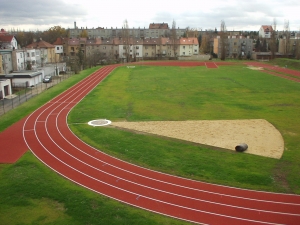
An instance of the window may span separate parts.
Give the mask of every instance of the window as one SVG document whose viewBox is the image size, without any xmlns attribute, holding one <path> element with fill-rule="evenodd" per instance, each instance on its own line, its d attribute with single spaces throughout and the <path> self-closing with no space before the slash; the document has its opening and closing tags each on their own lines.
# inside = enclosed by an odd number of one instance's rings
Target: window
<svg viewBox="0 0 300 225">
<path fill-rule="evenodd" d="M 136 49 L 139 49 L 139 46 L 136 46 Z"/>
<path fill-rule="evenodd" d="M 57 47 L 57 50 L 59 50 L 59 47 Z"/>
<path fill-rule="evenodd" d="M 20 53 L 21 58 L 24 56 L 22 55 L 24 54 Z"/>
<path fill-rule="evenodd" d="M 30 53 L 27 53 L 27 57 L 30 57 Z"/>
<path fill-rule="evenodd" d="M 145 56 L 148 56 L 148 53 L 145 53 Z"/>
<path fill-rule="evenodd" d="M 139 53 L 137 51 L 136 56 L 139 56 Z"/>
<path fill-rule="evenodd" d="M 103 46 L 103 49 L 106 49 L 106 46 Z"/>
<path fill-rule="evenodd" d="M 183 55 L 185 55 L 185 52 L 183 52 Z"/>
<path fill-rule="evenodd" d="M 183 46 L 183 49 L 185 49 L 185 46 Z"/>
</svg>

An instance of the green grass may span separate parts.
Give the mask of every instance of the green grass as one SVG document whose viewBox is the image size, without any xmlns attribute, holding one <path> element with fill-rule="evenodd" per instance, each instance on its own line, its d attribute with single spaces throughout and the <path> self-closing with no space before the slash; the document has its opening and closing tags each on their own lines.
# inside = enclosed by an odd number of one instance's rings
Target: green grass
<svg viewBox="0 0 300 225">
<path fill-rule="evenodd" d="M 298 172 L 300 168 L 300 145 L 299 141 L 300 127 L 299 111 L 300 107 L 300 89 L 298 83 L 287 80 L 257 71 L 250 70 L 241 64 L 236 66 L 224 66 L 217 69 L 208 69 L 204 67 L 185 68 L 179 67 L 160 67 L 138 66 L 134 69 L 118 68 L 81 102 L 76 107 L 70 114 L 68 121 L 71 125 L 71 129 L 83 140 L 107 153 L 131 162 L 160 171 L 198 180 L 252 189 L 293 193 L 300 193 L 300 180 Z M 115 121 L 121 121 L 208 120 L 231 119 L 265 119 L 274 125 L 283 135 L 285 143 L 285 151 L 283 156 L 280 160 L 246 154 L 239 154 L 229 151 L 217 151 L 174 140 L 168 140 L 158 137 L 132 133 L 127 131 L 102 127 L 97 128 L 75 123 L 85 123 L 96 118 L 105 118 Z"/>
<path fill-rule="evenodd" d="M 269 63 L 280 66 L 280 67 L 284 67 L 287 66 L 287 68 L 296 70 L 300 70 L 300 60 L 292 59 L 283 58 L 279 58 L 277 59 L 271 60 Z"/>
</svg>

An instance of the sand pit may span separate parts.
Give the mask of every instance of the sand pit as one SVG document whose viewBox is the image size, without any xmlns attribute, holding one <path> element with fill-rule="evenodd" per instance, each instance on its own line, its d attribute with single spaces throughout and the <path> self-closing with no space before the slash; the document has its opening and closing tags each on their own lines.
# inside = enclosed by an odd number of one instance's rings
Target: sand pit
<svg viewBox="0 0 300 225">
<path fill-rule="evenodd" d="M 206 120 L 198 121 L 167 121 L 145 122 L 112 122 L 112 126 L 130 130 L 158 135 L 206 145 L 235 151 L 235 147 L 241 143 L 247 143 L 248 148 L 245 153 L 280 159 L 284 149 L 284 141 L 279 131 L 271 124 L 267 121 L 262 119 L 254 119 L 252 120 L 218 120 L 210 121 Z"/>
</svg>

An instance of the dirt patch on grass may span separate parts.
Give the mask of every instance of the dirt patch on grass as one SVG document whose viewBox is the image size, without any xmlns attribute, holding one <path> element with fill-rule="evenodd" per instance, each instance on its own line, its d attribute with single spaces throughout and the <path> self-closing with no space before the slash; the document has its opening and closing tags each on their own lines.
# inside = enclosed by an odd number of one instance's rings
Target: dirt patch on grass
<svg viewBox="0 0 300 225">
<path fill-rule="evenodd" d="M 211 121 L 207 120 L 197 121 L 165 121 L 143 122 L 112 122 L 112 126 L 125 129 L 168 137 L 219 148 L 227 149 L 235 151 L 236 146 L 242 143 L 247 143 L 248 148 L 245 153 L 280 159 L 284 150 L 284 142 L 281 134 L 274 126 L 267 121 L 262 119 L 254 119 L 252 120 L 217 120 Z"/>
</svg>

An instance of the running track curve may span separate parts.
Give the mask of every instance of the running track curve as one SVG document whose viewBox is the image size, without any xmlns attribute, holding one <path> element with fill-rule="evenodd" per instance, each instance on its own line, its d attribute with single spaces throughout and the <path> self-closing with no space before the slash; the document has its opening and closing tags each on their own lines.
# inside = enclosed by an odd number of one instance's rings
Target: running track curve
<svg viewBox="0 0 300 225">
<path fill-rule="evenodd" d="M 49 167 L 66 178 L 93 191 L 133 206 L 175 218 L 201 224 L 284 224 L 299 224 L 300 218 L 300 195 L 294 195 L 253 191 L 200 182 L 173 176 L 150 170 L 117 159 L 99 151 L 84 143 L 71 132 L 67 123 L 67 116 L 71 109 L 80 101 L 110 73 L 118 66 L 114 65 L 102 68 L 47 103 L 28 116 L 24 122 L 23 129 L 23 137 L 28 147 L 36 157 Z"/>
</svg>

